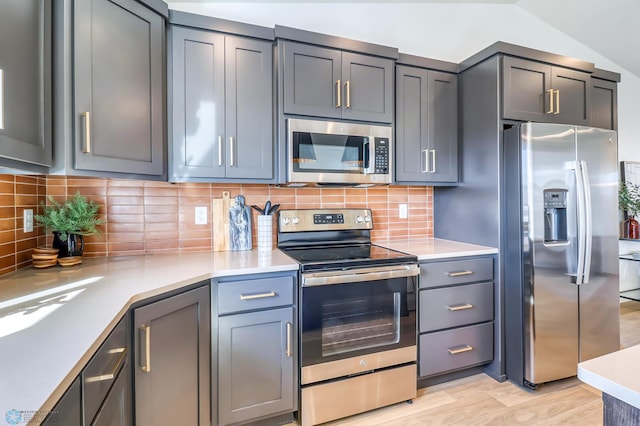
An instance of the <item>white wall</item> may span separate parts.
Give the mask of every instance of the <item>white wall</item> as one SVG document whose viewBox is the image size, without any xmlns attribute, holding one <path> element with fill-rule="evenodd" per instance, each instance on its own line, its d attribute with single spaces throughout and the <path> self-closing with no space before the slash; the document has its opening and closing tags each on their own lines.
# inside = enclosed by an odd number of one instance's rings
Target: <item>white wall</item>
<svg viewBox="0 0 640 426">
<path fill-rule="evenodd" d="M 636 135 L 640 135 L 640 78 L 634 75 L 515 5 L 492 4 L 392 3 L 216 3 L 181 3 L 170 3 L 170 8 L 178 10 L 271 27 L 277 24 L 395 47 L 405 53 L 458 63 L 496 41 L 503 41 L 593 62 L 599 68 L 622 73 L 622 82 L 619 86 L 618 102 L 619 112 L 619 160 L 640 161 L 640 149 L 636 149 Z"/>
</svg>

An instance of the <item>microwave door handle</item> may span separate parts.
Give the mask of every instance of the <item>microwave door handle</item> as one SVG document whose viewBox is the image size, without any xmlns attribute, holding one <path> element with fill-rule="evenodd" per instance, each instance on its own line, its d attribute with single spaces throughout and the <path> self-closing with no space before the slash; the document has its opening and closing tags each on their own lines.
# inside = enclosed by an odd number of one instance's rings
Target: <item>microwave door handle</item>
<svg viewBox="0 0 640 426">
<path fill-rule="evenodd" d="M 363 158 L 363 173 L 367 174 L 372 173 L 370 166 L 371 161 L 369 160 L 371 159 L 370 150 L 371 145 L 369 137 L 365 137 L 364 140 L 362 150 L 363 150 L 362 154 Z"/>
</svg>

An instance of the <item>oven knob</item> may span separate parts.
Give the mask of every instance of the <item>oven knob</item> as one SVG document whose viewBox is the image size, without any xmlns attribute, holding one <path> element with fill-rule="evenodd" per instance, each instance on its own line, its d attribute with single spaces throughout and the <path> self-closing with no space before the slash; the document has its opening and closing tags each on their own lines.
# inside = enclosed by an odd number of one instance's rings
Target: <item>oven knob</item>
<svg viewBox="0 0 640 426">
<path fill-rule="evenodd" d="M 299 222 L 299 218 L 295 216 L 291 219 L 292 224 L 298 224 Z"/>
<path fill-rule="evenodd" d="M 290 220 L 289 221 L 289 217 L 286 217 L 286 216 L 282 218 L 282 223 L 285 225 L 289 224 Z"/>
<path fill-rule="evenodd" d="M 356 223 L 361 223 L 365 221 L 364 217 L 359 215 L 359 216 L 356 217 Z"/>
<path fill-rule="evenodd" d="M 371 222 L 372 218 L 371 220 L 371 216 L 365 216 L 365 222 Z"/>
<path fill-rule="evenodd" d="M 367 364 L 366 360 L 365 359 L 361 359 L 359 363 L 361 367 L 365 367 Z"/>
</svg>

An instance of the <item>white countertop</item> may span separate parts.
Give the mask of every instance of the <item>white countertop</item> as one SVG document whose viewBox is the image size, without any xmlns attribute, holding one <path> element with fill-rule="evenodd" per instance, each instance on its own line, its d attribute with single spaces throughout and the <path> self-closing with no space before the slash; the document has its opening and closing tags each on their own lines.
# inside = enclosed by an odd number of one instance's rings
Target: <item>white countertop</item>
<svg viewBox="0 0 640 426">
<path fill-rule="evenodd" d="M 639 409 L 640 409 L 640 345 L 636 345 L 625 349 L 582 362 L 578 364 L 578 378 L 582 381 L 606 393 Z"/>
<path fill-rule="evenodd" d="M 498 249 L 496 248 L 470 244 L 453 241 L 434 238 L 428 239 L 415 239 L 408 241 L 391 241 L 376 242 L 374 243 L 392 249 L 415 255 L 421 260 L 428 260 L 468 256 L 494 254 L 498 253 Z"/>
<path fill-rule="evenodd" d="M 83 258 L 83 264 L 65 268 L 57 266 L 43 269 L 27 268 L 0 278 L 0 419 L 11 409 L 22 411 L 50 410 L 132 304 L 141 300 L 214 277 L 297 270 L 299 264 L 279 251 L 260 252 L 255 251 L 202 253 L 102 258 Z"/>
<path fill-rule="evenodd" d="M 58 266 L 44 269 L 27 268 L 0 278 L 0 418 L 9 410 L 46 412 L 51 409 L 133 303 L 215 277 L 298 270 L 299 264 L 278 250 L 264 252 L 254 251 L 201 253 L 100 258 L 84 258 L 81 265 L 64 268 Z M 408 242 L 398 241 L 376 242 L 387 247 L 416 255 L 421 260 L 497 253 L 497 249 L 437 239 L 423 239 Z"/>
</svg>

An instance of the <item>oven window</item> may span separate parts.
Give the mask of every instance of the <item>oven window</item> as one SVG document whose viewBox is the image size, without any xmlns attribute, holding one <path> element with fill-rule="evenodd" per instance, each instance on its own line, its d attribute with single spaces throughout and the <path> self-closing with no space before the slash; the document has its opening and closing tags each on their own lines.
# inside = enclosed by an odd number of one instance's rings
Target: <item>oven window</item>
<svg viewBox="0 0 640 426">
<path fill-rule="evenodd" d="M 361 350 L 398 343 L 400 334 L 400 293 L 396 292 L 370 297 L 359 297 L 324 303 L 322 307 L 323 312 L 322 327 L 322 357 L 331 356 L 356 350 Z"/>
<path fill-rule="evenodd" d="M 368 167 L 368 152 L 369 138 L 360 136 L 335 135 L 305 132 L 293 132 L 293 150 L 292 154 L 293 171 L 298 172 L 322 172 L 361 173 L 364 168 Z"/>
<path fill-rule="evenodd" d="M 414 277 L 317 286 L 301 287 L 301 364 L 305 366 L 393 349 L 416 345 L 415 291 L 417 282 Z"/>
</svg>

